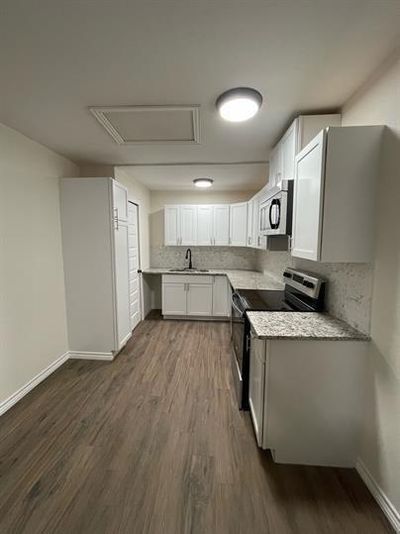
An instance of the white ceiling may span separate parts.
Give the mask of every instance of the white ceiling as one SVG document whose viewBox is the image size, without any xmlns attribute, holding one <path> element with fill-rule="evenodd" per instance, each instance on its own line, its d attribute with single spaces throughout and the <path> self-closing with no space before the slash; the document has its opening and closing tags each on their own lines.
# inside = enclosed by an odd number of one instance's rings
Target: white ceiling
<svg viewBox="0 0 400 534">
<path fill-rule="evenodd" d="M 123 166 L 118 168 L 123 169 L 126 174 L 133 177 L 151 190 L 156 190 L 193 191 L 200 192 L 201 190 L 195 187 L 193 183 L 194 179 L 202 177 L 208 177 L 214 180 L 213 188 L 206 191 L 256 191 L 262 188 L 267 182 L 267 169 L 268 165 L 265 163 L 255 163 L 251 164 L 233 164 L 171 165 L 156 165 Z"/>
<path fill-rule="evenodd" d="M 396 0 L 169 0 L 162 1 L 140 0 L 37 0 L 2 0 L 0 8 L 0 68 L 1 76 L 0 121 L 76 161 L 116 164 L 143 163 L 260 161 L 268 158 L 268 149 L 295 112 L 334 109 L 341 105 L 399 43 L 400 21 L 400 2 Z M 201 145 L 118 146 L 89 112 L 88 106 L 201 104 Z M 219 119 L 213 106 L 219 93 L 236 86 L 251 86 L 262 92 L 265 104 L 258 116 L 244 124 L 226 123 Z"/>
</svg>

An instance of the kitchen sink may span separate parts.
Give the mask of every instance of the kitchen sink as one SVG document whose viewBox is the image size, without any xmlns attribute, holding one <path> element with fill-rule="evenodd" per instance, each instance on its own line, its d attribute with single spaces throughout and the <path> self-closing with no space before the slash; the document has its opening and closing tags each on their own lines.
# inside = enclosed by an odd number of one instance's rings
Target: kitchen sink
<svg viewBox="0 0 400 534">
<path fill-rule="evenodd" d="M 186 268 L 176 268 L 174 269 L 169 269 L 170 272 L 209 272 L 209 270 L 207 269 Z"/>
</svg>

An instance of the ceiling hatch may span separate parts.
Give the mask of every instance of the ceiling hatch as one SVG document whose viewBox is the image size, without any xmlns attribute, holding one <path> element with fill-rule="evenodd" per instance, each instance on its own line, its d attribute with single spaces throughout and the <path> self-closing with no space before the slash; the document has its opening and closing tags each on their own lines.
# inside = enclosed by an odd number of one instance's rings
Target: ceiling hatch
<svg viewBox="0 0 400 534">
<path fill-rule="evenodd" d="M 89 107 L 91 112 L 116 142 L 121 145 L 144 144 L 196 144 L 200 143 L 199 110 L 199 105 L 165 106 Z"/>
</svg>

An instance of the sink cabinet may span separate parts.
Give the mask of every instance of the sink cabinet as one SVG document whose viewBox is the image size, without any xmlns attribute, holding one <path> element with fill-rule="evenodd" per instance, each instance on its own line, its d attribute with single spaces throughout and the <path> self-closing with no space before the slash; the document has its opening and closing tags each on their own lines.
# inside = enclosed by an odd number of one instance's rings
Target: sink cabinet
<svg viewBox="0 0 400 534">
<path fill-rule="evenodd" d="M 210 318 L 214 317 L 225 318 L 229 317 L 230 308 L 229 289 L 229 285 L 226 276 L 219 276 L 191 274 L 172 274 L 162 276 L 162 313 L 165 318 Z"/>
</svg>

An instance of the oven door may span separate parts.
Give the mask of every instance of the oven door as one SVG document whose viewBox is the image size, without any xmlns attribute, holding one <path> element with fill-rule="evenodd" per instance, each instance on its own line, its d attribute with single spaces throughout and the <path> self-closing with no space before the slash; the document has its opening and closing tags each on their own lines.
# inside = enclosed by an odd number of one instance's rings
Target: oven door
<svg viewBox="0 0 400 534">
<path fill-rule="evenodd" d="M 231 327 L 232 345 L 239 368 L 241 374 L 242 361 L 243 357 L 244 339 L 244 326 L 245 322 L 244 315 L 244 311 L 241 307 L 240 299 L 237 294 L 233 293 L 232 295 L 231 308 Z"/>
</svg>

